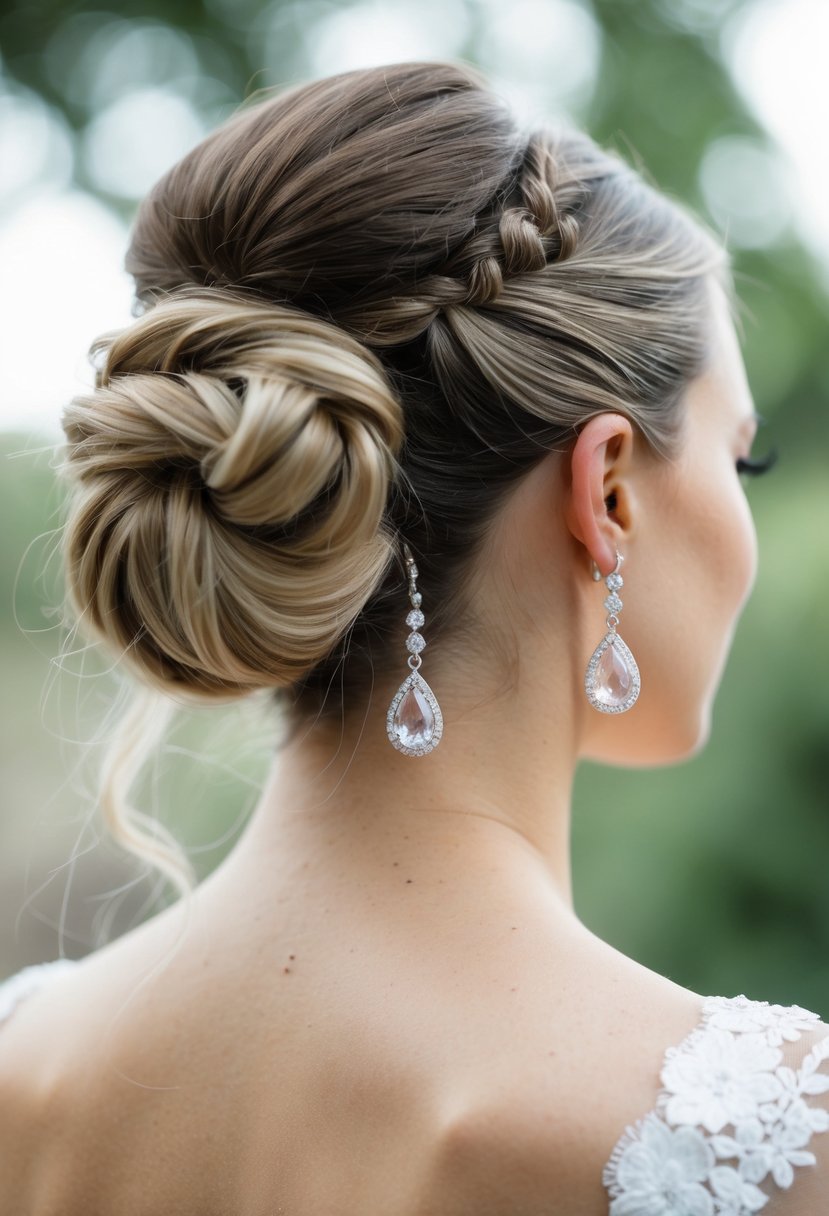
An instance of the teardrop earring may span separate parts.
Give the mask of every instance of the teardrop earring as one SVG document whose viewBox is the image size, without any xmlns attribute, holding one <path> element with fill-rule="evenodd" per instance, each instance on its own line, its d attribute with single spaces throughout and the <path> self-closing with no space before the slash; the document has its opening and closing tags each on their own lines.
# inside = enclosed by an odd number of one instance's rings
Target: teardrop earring
<svg viewBox="0 0 829 1216">
<path fill-rule="evenodd" d="M 406 755 L 420 756 L 429 753 L 438 745 L 443 733 L 443 721 L 441 709 L 430 686 L 419 673 L 421 662 L 420 653 L 427 643 L 419 630 L 426 619 L 421 609 L 422 595 L 416 588 L 418 570 L 409 546 L 404 542 L 403 546 L 409 581 L 409 592 L 412 608 L 406 616 L 406 624 L 413 628 L 405 643 L 410 653 L 407 661 L 412 670 L 400 686 L 387 711 L 387 735 L 394 747 Z"/>
<path fill-rule="evenodd" d="M 590 703 L 598 710 L 605 713 L 619 713 L 630 709 L 637 699 L 640 691 L 640 675 L 637 663 L 629 648 L 616 631 L 623 603 L 618 593 L 624 582 L 619 570 L 624 557 L 617 551 L 616 569 L 605 577 L 605 582 L 610 594 L 603 600 L 609 614 L 606 621 L 608 632 L 593 652 L 585 673 L 585 690 Z M 592 578 L 598 582 L 602 576 L 594 560 L 592 566 Z"/>
</svg>

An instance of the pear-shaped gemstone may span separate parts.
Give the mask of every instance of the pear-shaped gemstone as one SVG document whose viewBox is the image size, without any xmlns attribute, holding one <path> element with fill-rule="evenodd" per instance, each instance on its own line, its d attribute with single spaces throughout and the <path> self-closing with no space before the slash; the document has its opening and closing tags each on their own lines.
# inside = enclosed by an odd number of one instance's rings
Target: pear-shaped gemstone
<svg viewBox="0 0 829 1216">
<path fill-rule="evenodd" d="M 431 739 L 434 731 L 435 721 L 432 709 L 427 699 L 416 685 L 409 688 L 398 705 L 393 721 L 393 729 L 400 741 L 407 746 L 418 747 L 428 743 Z"/>
<path fill-rule="evenodd" d="M 620 648 L 612 644 L 607 646 L 600 656 L 595 676 L 594 692 L 597 699 L 607 705 L 621 705 L 629 696 L 633 681 L 633 675 Z"/>
</svg>

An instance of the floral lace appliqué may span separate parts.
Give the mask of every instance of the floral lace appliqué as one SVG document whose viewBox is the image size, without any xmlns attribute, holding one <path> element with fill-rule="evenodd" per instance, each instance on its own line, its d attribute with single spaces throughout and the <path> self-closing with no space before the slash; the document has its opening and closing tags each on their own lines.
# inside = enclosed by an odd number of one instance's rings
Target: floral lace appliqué
<svg viewBox="0 0 829 1216">
<path fill-rule="evenodd" d="M 711 996 L 704 1001 L 701 1022 L 679 1045 L 668 1048 L 660 1074 L 662 1085 L 653 1110 L 624 1131 L 603 1171 L 602 1181 L 611 1198 L 608 1216 L 751 1216 L 763 1208 L 770 1198 L 759 1187 L 769 1177 L 784 1190 L 793 1184 L 794 1167 L 817 1163 L 808 1146 L 813 1133 L 829 1130 L 829 1112 L 808 1104 L 807 1097 L 829 1092 L 829 1074 L 817 1071 L 829 1055 L 829 1035 L 815 1044 L 796 1071 L 782 1064 L 782 1042 L 793 1042 L 822 1021 L 818 1015 L 798 1006 L 776 1005 L 740 997 Z"/>
</svg>

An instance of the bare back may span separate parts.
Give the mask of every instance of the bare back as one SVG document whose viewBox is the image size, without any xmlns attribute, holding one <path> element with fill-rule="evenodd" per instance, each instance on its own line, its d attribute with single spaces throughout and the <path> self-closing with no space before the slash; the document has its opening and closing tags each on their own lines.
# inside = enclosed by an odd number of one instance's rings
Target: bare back
<svg viewBox="0 0 829 1216">
<path fill-rule="evenodd" d="M 543 892 L 501 886 L 489 905 L 446 892 L 446 876 L 396 873 L 354 899 L 354 874 L 319 884 L 301 863 L 264 883 L 238 869 L 215 875 L 200 887 L 185 940 L 170 962 L 142 985 L 178 933 L 180 909 L 173 908 L 83 961 L 76 971 L 28 1000 L 0 1034 L 0 1073 L 7 1096 L 1 1150 L 27 1212 L 153 1214 L 286 1213 L 306 1216 L 425 1216 L 467 1211 L 472 1187 L 491 1197 L 522 1184 L 522 1156 L 543 1136 L 557 1186 L 539 1197 L 539 1212 L 606 1216 L 601 1169 L 622 1127 L 650 1107 L 663 1047 L 687 1034 L 698 1020 L 701 998 L 629 961 L 573 921 L 566 933 L 553 929 Z M 504 1125 L 515 1129 L 517 1154 L 493 1152 Z"/>
</svg>

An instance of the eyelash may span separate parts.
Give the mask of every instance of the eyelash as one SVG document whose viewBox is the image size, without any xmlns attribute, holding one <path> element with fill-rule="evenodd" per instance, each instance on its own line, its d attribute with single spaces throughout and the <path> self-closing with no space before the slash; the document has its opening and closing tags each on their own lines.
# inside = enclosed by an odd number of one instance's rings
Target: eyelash
<svg viewBox="0 0 829 1216">
<path fill-rule="evenodd" d="M 736 465 L 738 473 L 746 473 L 752 475 L 758 475 L 771 469 L 777 461 L 778 457 L 778 452 L 776 448 L 773 448 L 768 455 L 761 460 L 757 461 L 743 458 L 737 458 Z"/>
</svg>

